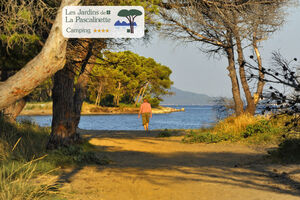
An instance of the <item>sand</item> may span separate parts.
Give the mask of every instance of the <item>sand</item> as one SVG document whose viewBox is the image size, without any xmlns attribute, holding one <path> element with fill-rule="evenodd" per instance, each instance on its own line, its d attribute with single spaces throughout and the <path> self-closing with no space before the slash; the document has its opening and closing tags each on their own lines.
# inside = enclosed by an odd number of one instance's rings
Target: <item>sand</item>
<svg viewBox="0 0 300 200">
<path fill-rule="evenodd" d="M 293 200 L 300 199 L 300 167 L 296 165 L 288 165 L 284 166 L 272 163 L 265 158 L 267 147 L 261 148 L 239 144 L 185 144 L 181 142 L 182 136 L 177 136 L 166 138 L 156 138 L 157 130 L 147 134 L 142 131 L 84 131 L 80 131 L 92 144 L 96 145 L 99 155 L 107 157 L 111 160 L 110 164 L 102 166 L 85 166 L 73 169 L 65 169 L 65 173 L 58 179 L 62 185 L 61 192 L 65 193 L 66 199 L 86 200 L 90 199 L 97 200 L 245 200 Z"/>
</svg>

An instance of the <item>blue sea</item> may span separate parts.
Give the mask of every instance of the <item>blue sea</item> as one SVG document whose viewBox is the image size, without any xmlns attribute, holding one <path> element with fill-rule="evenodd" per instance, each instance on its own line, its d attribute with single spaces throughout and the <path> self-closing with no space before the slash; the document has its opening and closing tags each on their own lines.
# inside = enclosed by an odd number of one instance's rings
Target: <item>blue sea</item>
<svg viewBox="0 0 300 200">
<path fill-rule="evenodd" d="M 150 120 L 150 124 L 149 126 L 150 130 L 159 129 L 196 129 L 204 127 L 208 127 L 214 124 L 217 119 L 217 115 L 216 111 L 213 106 L 186 105 L 181 105 L 179 106 L 169 106 L 167 107 L 179 108 L 183 108 L 186 110 L 183 112 L 176 112 L 165 114 L 153 114 L 153 116 Z M 79 124 L 79 128 L 89 130 L 143 130 L 142 122 L 141 117 L 139 120 L 137 114 L 121 114 L 119 115 L 96 115 L 82 116 Z M 37 123 L 41 126 L 51 126 L 52 116 L 20 116 L 17 120 L 29 119 Z"/>
</svg>

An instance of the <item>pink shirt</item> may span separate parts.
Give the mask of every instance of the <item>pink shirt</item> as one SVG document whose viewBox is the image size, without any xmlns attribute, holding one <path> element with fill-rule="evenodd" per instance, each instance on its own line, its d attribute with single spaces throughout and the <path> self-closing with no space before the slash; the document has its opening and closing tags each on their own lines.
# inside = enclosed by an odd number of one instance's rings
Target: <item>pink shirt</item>
<svg viewBox="0 0 300 200">
<path fill-rule="evenodd" d="M 140 107 L 140 112 L 138 113 L 152 113 L 151 107 L 150 103 L 146 102 L 142 103 L 142 105 Z"/>
</svg>

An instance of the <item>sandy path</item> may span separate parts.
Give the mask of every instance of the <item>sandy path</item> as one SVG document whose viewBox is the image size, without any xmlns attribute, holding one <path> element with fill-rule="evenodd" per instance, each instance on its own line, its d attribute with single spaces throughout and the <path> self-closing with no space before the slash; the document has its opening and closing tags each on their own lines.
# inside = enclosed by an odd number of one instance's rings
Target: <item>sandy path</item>
<svg viewBox="0 0 300 200">
<path fill-rule="evenodd" d="M 154 137 L 158 132 L 152 132 L 149 136 L 142 132 L 81 131 L 90 139 L 91 143 L 99 147 L 99 153 L 108 157 L 114 162 L 105 166 L 87 166 L 77 169 L 69 170 L 60 178 L 63 183 L 62 191 L 72 195 L 67 195 L 67 199 L 79 199 L 86 200 L 90 199 L 105 200 L 245 200 L 285 200 L 300 199 L 300 166 L 279 166 L 268 164 L 262 158 L 266 150 L 259 150 L 242 145 L 234 144 L 181 144 L 181 137 L 159 138 Z"/>
</svg>

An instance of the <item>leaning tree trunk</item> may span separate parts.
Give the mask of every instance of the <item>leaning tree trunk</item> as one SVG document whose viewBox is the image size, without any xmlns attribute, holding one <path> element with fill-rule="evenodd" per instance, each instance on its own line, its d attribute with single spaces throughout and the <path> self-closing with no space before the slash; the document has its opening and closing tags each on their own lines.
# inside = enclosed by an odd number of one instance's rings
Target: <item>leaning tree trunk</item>
<svg viewBox="0 0 300 200">
<path fill-rule="evenodd" d="M 74 119 L 73 104 L 74 74 L 69 63 L 64 68 L 56 73 L 54 77 L 54 83 L 52 95 L 53 103 L 53 110 L 52 129 L 50 137 L 48 142 L 47 149 L 54 149 L 60 146 L 67 146 L 75 143 L 79 141 L 79 136 L 76 132 L 75 120 Z"/>
<path fill-rule="evenodd" d="M 243 112 L 243 102 L 240 95 L 240 91 L 239 84 L 236 72 L 235 65 L 234 54 L 233 47 L 229 47 L 231 48 L 226 48 L 227 57 L 228 61 L 228 65 L 227 69 L 229 72 L 229 76 L 231 80 L 232 87 L 232 91 L 235 107 L 235 114 L 238 116 L 242 114 Z"/>
<path fill-rule="evenodd" d="M 247 103 L 246 112 L 247 113 L 251 115 L 254 115 L 256 110 L 256 106 L 250 90 L 249 85 L 247 81 L 245 69 L 245 64 L 246 64 L 244 60 L 243 51 L 241 42 L 240 37 L 238 33 L 236 33 L 236 41 L 238 57 L 239 69 L 240 78 L 243 89 L 246 99 Z"/>
<path fill-rule="evenodd" d="M 100 81 L 99 84 L 100 84 L 97 91 L 97 97 L 95 103 L 95 105 L 99 106 L 101 101 L 101 97 L 102 93 L 103 85 Z"/>
<path fill-rule="evenodd" d="M 141 97 L 139 101 L 140 102 L 143 100 L 145 91 L 146 91 L 149 84 L 149 82 L 147 82 L 143 89 L 143 91 L 141 95 Z"/>
<path fill-rule="evenodd" d="M 119 82 L 118 93 L 117 99 L 116 103 L 118 107 L 120 104 L 120 97 L 121 93 L 120 95 L 121 91 L 121 82 Z"/>
<path fill-rule="evenodd" d="M 255 105 L 257 105 L 262 94 L 265 83 L 264 78 L 264 74 L 262 70 L 262 61 L 258 47 L 257 43 L 258 43 L 257 39 L 256 38 L 256 32 L 254 32 L 253 41 L 253 47 L 256 55 L 257 61 L 259 72 L 259 78 L 258 80 L 256 93 L 254 95 L 254 101 Z"/>
<path fill-rule="evenodd" d="M 141 87 L 139 91 L 138 95 L 135 102 L 135 107 L 139 101 L 141 93 L 142 93 L 143 87 Z"/>
<path fill-rule="evenodd" d="M 58 10 L 56 18 L 49 35 L 47 40 L 43 48 L 40 53 L 29 62 L 19 71 L 13 76 L 4 82 L 0 82 L 0 110 L 12 104 L 18 100 L 29 94 L 32 90 L 43 82 L 47 78 L 51 76 L 56 72 L 64 67 L 66 51 L 67 39 L 63 37 L 62 32 L 62 9 L 64 6 L 77 5 L 79 4 L 80 0 L 62 0 L 60 7 Z"/>
<path fill-rule="evenodd" d="M 14 122 L 15 122 L 17 117 L 21 112 L 25 106 L 26 105 L 26 101 L 24 99 L 24 98 L 12 104 L 6 108 L 5 108 L 3 113 L 6 119 L 7 118 L 9 121 Z"/>
<path fill-rule="evenodd" d="M 4 109 L 2 113 L 7 120 L 11 122 L 15 122 L 17 117 L 21 112 L 25 106 L 26 104 L 26 102 L 24 98 L 21 98 L 23 99 L 17 101 Z M 1 81 L 5 81 L 9 78 L 9 74 L 8 71 L 3 69 L 1 72 L 0 79 Z"/>
</svg>

